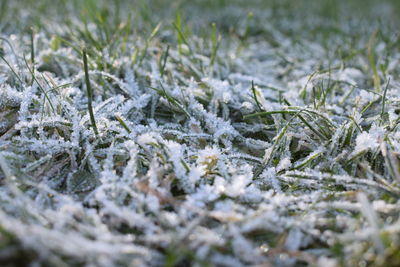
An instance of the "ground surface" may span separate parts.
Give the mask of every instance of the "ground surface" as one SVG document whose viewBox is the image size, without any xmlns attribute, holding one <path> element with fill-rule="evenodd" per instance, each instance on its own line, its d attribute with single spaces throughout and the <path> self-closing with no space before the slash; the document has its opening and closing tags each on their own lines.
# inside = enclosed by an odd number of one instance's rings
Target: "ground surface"
<svg viewBox="0 0 400 267">
<path fill-rule="evenodd" d="M 396 15 L 400 9 L 397 1 L 154 1 L 2 1 L 0 8 L 0 266 L 29 265 L 42 266 L 400 266 L 400 131 L 399 32 Z"/>
</svg>

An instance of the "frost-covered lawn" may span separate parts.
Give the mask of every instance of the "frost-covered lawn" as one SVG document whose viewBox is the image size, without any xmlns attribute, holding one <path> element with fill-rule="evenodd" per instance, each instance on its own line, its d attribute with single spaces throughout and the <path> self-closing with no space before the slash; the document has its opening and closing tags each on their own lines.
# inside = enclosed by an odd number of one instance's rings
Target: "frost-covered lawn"
<svg viewBox="0 0 400 267">
<path fill-rule="evenodd" d="M 181 266 L 400 266 L 400 38 L 398 26 L 400 6 L 397 1 L 263 0 L 126 1 L 0 0 L 0 266 Z"/>
</svg>

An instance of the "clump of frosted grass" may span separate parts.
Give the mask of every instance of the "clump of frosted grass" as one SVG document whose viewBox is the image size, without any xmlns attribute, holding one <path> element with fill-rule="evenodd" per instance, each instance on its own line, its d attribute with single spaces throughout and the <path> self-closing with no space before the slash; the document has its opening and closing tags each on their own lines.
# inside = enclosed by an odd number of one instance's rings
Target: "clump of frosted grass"
<svg viewBox="0 0 400 267">
<path fill-rule="evenodd" d="M 246 6 L 235 2 L 225 6 L 183 4 L 182 11 L 172 19 L 167 9 L 157 10 L 149 17 L 145 6 L 131 18 L 122 10 L 130 4 L 122 1 L 119 14 L 104 15 L 99 7 L 79 6 L 97 12 L 93 18 L 88 12 L 79 18 L 72 3 L 64 6 L 68 24 L 62 16 L 52 24 L 43 19 L 44 26 L 32 36 L 21 29 L 17 22 L 3 23 L 5 31 L 1 38 L 0 87 L 0 261 L 23 264 L 122 266 L 202 266 L 207 264 L 221 266 L 273 265 L 278 266 L 317 265 L 342 266 L 362 264 L 393 265 L 399 264 L 400 135 L 398 130 L 400 82 L 398 76 L 399 52 L 393 48 L 393 37 L 388 26 L 379 30 L 380 37 L 370 37 L 376 25 L 369 21 L 344 19 L 336 21 L 322 14 L 302 17 L 288 7 L 276 5 L 274 12 L 256 1 Z M 39 10 L 21 11 L 20 24 L 28 24 Z M 208 34 L 198 30 L 211 21 L 216 22 Z M 82 61 L 83 42 L 86 48 L 85 67 Z M 9 9 L 22 8 L 16 3 L 9 3 Z M 234 28 L 226 23 L 236 17 Z M 161 20 L 165 23 L 158 26 L 151 21 Z M 204 14 L 201 21 L 195 16 Z"/>
</svg>

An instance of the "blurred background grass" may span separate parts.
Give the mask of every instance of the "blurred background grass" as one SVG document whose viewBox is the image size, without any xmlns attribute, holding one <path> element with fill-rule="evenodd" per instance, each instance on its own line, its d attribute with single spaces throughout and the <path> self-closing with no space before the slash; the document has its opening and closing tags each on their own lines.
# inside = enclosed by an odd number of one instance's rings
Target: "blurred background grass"
<svg viewBox="0 0 400 267">
<path fill-rule="evenodd" d="M 283 20 L 294 18 L 304 19 L 317 18 L 322 18 L 328 21 L 353 20 L 363 20 L 367 21 L 379 20 L 386 24 L 397 24 L 400 10 L 400 1 L 394 0 L 351 0 L 347 1 L 331 0 L 249 0 L 245 1 L 237 0 L 194 0 L 190 1 L 180 0 L 167 1 L 161 0 L 138 0 L 134 1 L 124 0 L 107 1 L 103 0 L 60 0 L 56 1 L 48 0 L 2 0 L 0 4 L 0 29 L 3 34 L 9 34 L 29 29 L 34 26 L 40 29 L 46 29 L 51 23 L 55 23 L 68 25 L 72 20 L 77 20 L 97 23 L 101 20 L 105 20 L 109 23 L 131 17 L 140 19 L 137 26 L 142 26 L 143 22 L 155 25 L 158 21 L 173 18 L 177 10 L 181 11 L 186 21 L 195 25 L 202 25 L 211 21 L 219 21 L 223 29 L 230 29 L 226 25 L 234 26 L 236 22 L 251 12 L 256 16 L 267 16 L 277 23 Z M 231 15 L 227 17 L 227 12 Z"/>
</svg>

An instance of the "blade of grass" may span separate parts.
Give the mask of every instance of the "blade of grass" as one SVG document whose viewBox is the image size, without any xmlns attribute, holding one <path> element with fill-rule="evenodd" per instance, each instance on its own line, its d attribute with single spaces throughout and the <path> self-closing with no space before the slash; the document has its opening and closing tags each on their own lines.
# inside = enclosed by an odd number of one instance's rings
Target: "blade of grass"
<svg viewBox="0 0 400 267">
<path fill-rule="evenodd" d="M 131 133 L 131 131 L 127 125 L 123 120 L 121 116 L 119 114 L 115 114 L 115 117 L 124 129 L 129 133 Z"/>
<path fill-rule="evenodd" d="M 376 39 L 376 36 L 378 32 L 378 30 L 377 30 L 375 31 L 374 31 L 369 40 L 367 49 L 369 64 L 370 62 L 370 66 L 373 72 L 373 82 L 375 90 L 379 92 L 381 91 L 380 78 L 377 70 L 375 57 L 374 48 L 375 43 Z"/>
<path fill-rule="evenodd" d="M 139 65 L 140 65 L 146 56 L 147 54 L 148 47 L 153 38 L 155 37 L 159 30 L 162 24 L 162 22 L 161 22 L 156 25 L 156 26 L 153 30 L 148 39 L 146 40 L 144 49 L 139 60 Z"/>
<path fill-rule="evenodd" d="M 385 109 L 386 97 L 387 92 L 390 82 L 390 76 L 389 78 L 383 93 L 382 100 L 381 116 L 381 119 L 384 120 Z"/>
<path fill-rule="evenodd" d="M 299 112 L 297 111 L 293 110 L 277 110 L 275 111 L 269 111 L 261 112 L 250 114 L 243 116 L 245 120 L 246 119 L 247 119 L 255 117 L 270 115 L 275 114 L 294 114 Z"/>
<path fill-rule="evenodd" d="M 155 88 L 153 87 L 148 87 L 151 89 L 155 90 L 158 94 L 166 99 L 170 105 L 172 105 L 176 107 L 180 110 L 189 118 L 190 118 L 190 115 L 182 105 L 180 101 L 169 94 L 168 93 L 160 82 L 160 86 L 162 89 Z"/>
<path fill-rule="evenodd" d="M 183 34 L 181 19 L 180 12 L 178 12 L 177 15 L 176 20 L 173 24 L 174 27 L 177 33 L 177 37 L 179 49 L 179 53 L 182 54 L 183 52 L 181 46 L 183 44 L 185 44 L 188 48 L 191 55 L 193 56 L 193 52 L 186 38 L 184 32 Z"/>
<path fill-rule="evenodd" d="M 212 52 L 211 56 L 210 65 L 213 66 L 217 53 L 217 52 L 219 45 L 219 41 L 220 37 L 217 37 L 217 33 L 216 24 L 214 23 L 212 23 L 212 34 L 211 38 L 212 42 Z"/>
<path fill-rule="evenodd" d="M 278 144 L 283 137 L 289 127 L 291 122 L 299 115 L 301 111 L 297 111 L 288 121 L 276 137 L 276 138 L 273 145 L 272 144 L 272 149 L 269 156 L 258 170 L 256 170 L 254 174 L 254 178 L 257 178 L 264 170 L 268 165 L 272 158 Z"/>
<path fill-rule="evenodd" d="M 4 57 L 4 52 L 2 51 L 0 51 L 0 57 L 7 65 L 13 73 L 17 78 L 18 80 L 21 84 L 21 87 L 23 83 L 21 78 L 12 67 L 9 63 Z"/>
<path fill-rule="evenodd" d="M 254 85 L 254 80 L 252 80 L 251 84 L 251 88 L 255 102 L 256 102 L 256 104 L 260 111 L 261 111 L 265 110 L 261 107 L 261 105 L 258 100 L 257 93 L 257 92 Z"/>
<path fill-rule="evenodd" d="M 160 63 L 160 74 L 161 78 L 163 77 L 165 72 L 165 68 L 168 56 L 169 56 L 169 52 L 170 46 L 168 45 L 166 50 L 162 57 L 161 56 Z"/>
<path fill-rule="evenodd" d="M 30 46 L 31 44 L 31 58 L 32 70 L 32 74 L 31 85 L 32 85 L 34 81 L 35 69 L 35 59 L 34 42 L 34 30 L 35 29 L 31 28 L 31 33 L 30 38 L 31 38 L 30 42 L 31 40 Z"/>
<path fill-rule="evenodd" d="M 98 135 L 98 131 L 95 120 L 92 103 L 93 93 L 90 82 L 88 70 L 87 57 L 86 49 L 83 49 L 82 51 L 84 68 L 85 76 L 86 87 L 87 91 L 88 99 L 88 108 L 91 124 L 96 136 Z"/>
<path fill-rule="evenodd" d="M 49 103 L 50 106 L 53 112 L 55 113 L 55 109 L 52 103 L 50 98 L 47 93 L 47 92 L 43 87 L 40 82 L 36 79 L 36 77 L 34 73 L 29 66 L 28 62 L 24 55 L 24 59 L 26 66 L 31 74 L 33 78 L 33 80 L 37 83 L 39 88 L 42 92 Z"/>
</svg>

